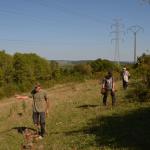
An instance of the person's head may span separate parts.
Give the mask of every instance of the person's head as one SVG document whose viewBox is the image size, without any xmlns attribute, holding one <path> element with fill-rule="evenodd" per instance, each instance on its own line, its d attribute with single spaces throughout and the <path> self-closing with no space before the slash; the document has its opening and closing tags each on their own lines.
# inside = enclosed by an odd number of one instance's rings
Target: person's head
<svg viewBox="0 0 150 150">
<path fill-rule="evenodd" d="M 35 91 L 38 92 L 40 91 L 41 87 L 40 83 L 36 83 L 35 86 Z"/>
<path fill-rule="evenodd" d="M 126 71 L 128 69 L 125 67 L 124 66 L 123 71 Z"/>
<path fill-rule="evenodd" d="M 107 78 L 111 78 L 113 76 L 112 71 L 108 71 L 107 76 Z"/>
</svg>

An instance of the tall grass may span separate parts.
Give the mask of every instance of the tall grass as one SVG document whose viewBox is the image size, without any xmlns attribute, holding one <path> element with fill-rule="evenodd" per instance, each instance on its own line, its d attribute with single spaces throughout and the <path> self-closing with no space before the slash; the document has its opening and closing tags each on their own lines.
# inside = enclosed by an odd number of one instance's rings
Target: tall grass
<svg viewBox="0 0 150 150">
<path fill-rule="evenodd" d="M 120 89 L 121 85 L 120 81 L 117 85 L 118 87 L 118 92 L 116 93 L 117 99 L 117 105 L 112 108 L 111 103 L 111 99 L 109 96 L 108 102 L 108 106 L 104 107 L 102 104 L 102 97 L 99 92 L 99 84 L 98 80 L 89 80 L 82 83 L 75 83 L 59 85 L 53 87 L 48 90 L 49 95 L 49 99 L 51 104 L 49 115 L 47 119 L 46 126 L 47 134 L 44 139 L 35 144 L 40 146 L 47 150 L 114 150 L 118 150 L 122 149 L 127 150 L 133 149 L 137 150 L 144 149 L 149 149 L 150 145 L 149 141 L 150 137 L 149 127 L 150 121 L 149 115 L 150 115 L 150 102 L 140 104 L 136 102 L 132 103 L 128 103 L 126 100 L 124 91 Z M 23 127 L 34 128 L 32 121 L 32 116 L 31 105 L 30 101 L 27 101 L 26 109 L 25 113 L 21 116 L 17 115 L 24 109 L 23 103 L 17 103 L 18 108 L 14 113 L 13 117 L 7 117 L 10 106 L 3 108 L 4 111 L 1 110 L 0 121 L 0 150 L 8 149 L 15 150 L 20 149 L 21 144 L 24 143 L 23 139 L 23 135 L 16 129 L 21 129 L 18 127 Z"/>
</svg>

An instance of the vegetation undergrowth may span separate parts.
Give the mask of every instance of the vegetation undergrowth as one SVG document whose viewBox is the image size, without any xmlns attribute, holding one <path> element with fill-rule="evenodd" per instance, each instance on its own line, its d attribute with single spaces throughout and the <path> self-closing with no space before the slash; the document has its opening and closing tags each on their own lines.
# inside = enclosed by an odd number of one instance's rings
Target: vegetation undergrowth
<svg viewBox="0 0 150 150">
<path fill-rule="evenodd" d="M 117 105 L 112 108 L 111 105 L 111 100 L 109 96 L 108 106 L 104 107 L 102 104 L 102 97 L 100 94 L 99 80 L 88 80 L 82 83 L 74 83 L 59 85 L 53 87 L 48 90 L 49 98 L 51 103 L 51 107 L 47 121 L 46 126 L 47 134 L 43 140 L 39 141 L 35 144 L 47 150 L 98 150 L 129 149 L 148 149 L 150 145 L 149 141 L 150 137 L 149 127 L 150 121 L 149 114 L 150 116 L 150 103 L 146 102 L 141 104 L 137 102 L 129 103 L 125 96 L 127 91 L 123 91 L 120 82 L 117 83 Z M 15 150 L 20 149 L 21 145 L 24 141 L 23 136 L 19 129 L 22 129 L 22 127 L 33 128 L 31 106 L 31 101 L 27 101 L 24 103 L 16 101 L 10 105 L 1 106 L 0 125 L 0 150 L 7 149 Z"/>
</svg>

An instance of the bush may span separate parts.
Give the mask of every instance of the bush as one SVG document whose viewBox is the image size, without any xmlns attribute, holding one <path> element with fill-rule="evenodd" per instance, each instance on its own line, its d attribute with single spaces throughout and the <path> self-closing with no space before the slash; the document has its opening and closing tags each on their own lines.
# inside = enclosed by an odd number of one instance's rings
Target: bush
<svg viewBox="0 0 150 150">
<path fill-rule="evenodd" d="M 145 102 L 150 101 L 150 89 L 146 87 L 148 86 L 141 81 L 138 82 L 134 82 L 136 83 L 132 84 L 132 88 L 129 90 L 128 91 L 126 97 L 126 98 L 130 99 L 128 100 L 130 101 Z"/>
<path fill-rule="evenodd" d="M 5 93 L 3 88 L 0 88 L 0 98 L 1 98 L 5 97 Z"/>
<path fill-rule="evenodd" d="M 133 67 L 134 73 L 133 71 L 132 77 L 136 82 L 135 81 L 132 85 L 132 89 L 128 91 L 127 98 L 131 99 L 132 97 L 133 101 L 136 101 L 141 102 L 150 101 L 150 66 L 149 68 L 150 62 L 150 55 L 143 54 L 142 56 L 138 58 L 137 65 L 136 63 Z"/>
</svg>

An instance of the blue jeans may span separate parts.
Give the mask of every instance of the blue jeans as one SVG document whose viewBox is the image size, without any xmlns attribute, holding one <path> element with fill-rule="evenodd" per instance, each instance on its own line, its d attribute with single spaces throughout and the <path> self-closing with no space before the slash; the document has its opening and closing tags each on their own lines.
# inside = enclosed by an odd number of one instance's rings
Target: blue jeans
<svg viewBox="0 0 150 150">
<path fill-rule="evenodd" d="M 33 112 L 33 120 L 34 124 L 39 125 L 40 125 L 41 129 L 41 133 L 40 131 L 41 136 L 44 136 L 45 132 L 45 112 Z"/>
<path fill-rule="evenodd" d="M 111 90 L 106 90 L 105 94 L 104 92 L 103 101 L 103 103 L 106 107 L 107 102 L 107 98 L 109 94 L 111 94 L 112 102 L 112 106 L 114 106 L 116 101 L 115 92 L 114 92 Z"/>
</svg>

